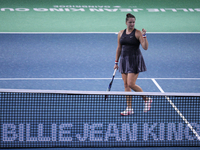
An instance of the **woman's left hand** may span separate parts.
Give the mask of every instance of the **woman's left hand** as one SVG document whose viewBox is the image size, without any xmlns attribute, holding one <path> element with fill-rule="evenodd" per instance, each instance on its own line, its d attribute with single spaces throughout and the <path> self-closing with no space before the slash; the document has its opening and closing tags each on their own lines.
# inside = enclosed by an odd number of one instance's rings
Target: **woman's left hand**
<svg viewBox="0 0 200 150">
<path fill-rule="evenodd" d="M 142 34 L 145 35 L 146 34 L 146 30 L 143 28 L 142 30 Z"/>
</svg>

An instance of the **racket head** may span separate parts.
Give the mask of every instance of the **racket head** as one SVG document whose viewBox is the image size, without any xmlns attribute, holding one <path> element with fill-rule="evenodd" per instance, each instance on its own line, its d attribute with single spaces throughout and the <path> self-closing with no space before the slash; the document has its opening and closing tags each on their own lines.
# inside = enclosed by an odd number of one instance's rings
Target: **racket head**
<svg viewBox="0 0 200 150">
<path fill-rule="evenodd" d="M 109 85 L 107 91 L 110 91 L 112 86 L 113 78 Z"/>
<path fill-rule="evenodd" d="M 105 95 L 105 101 L 107 101 L 108 97 L 108 95 Z"/>
</svg>

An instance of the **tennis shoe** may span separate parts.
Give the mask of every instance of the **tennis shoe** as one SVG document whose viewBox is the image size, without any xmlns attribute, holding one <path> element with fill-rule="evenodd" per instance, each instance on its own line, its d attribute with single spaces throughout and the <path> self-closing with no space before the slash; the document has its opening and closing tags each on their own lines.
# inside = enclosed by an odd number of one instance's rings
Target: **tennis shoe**
<svg viewBox="0 0 200 150">
<path fill-rule="evenodd" d="M 150 110 L 151 106 L 151 104 L 153 101 L 150 97 L 148 101 L 145 101 L 144 106 L 144 113 L 148 112 Z"/>
<path fill-rule="evenodd" d="M 132 108 L 128 108 L 128 106 L 125 111 L 121 112 L 121 115 L 125 116 L 132 115 L 134 112 Z"/>
</svg>

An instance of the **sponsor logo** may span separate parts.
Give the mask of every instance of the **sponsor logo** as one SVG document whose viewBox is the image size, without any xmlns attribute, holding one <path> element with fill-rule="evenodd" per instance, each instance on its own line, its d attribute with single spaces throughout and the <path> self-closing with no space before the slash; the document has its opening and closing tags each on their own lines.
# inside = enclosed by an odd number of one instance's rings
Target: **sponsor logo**
<svg viewBox="0 0 200 150">
<path fill-rule="evenodd" d="M 164 13 L 171 12 L 177 13 L 178 12 L 191 12 L 189 13 L 196 12 L 200 12 L 200 8 L 137 8 L 137 6 L 129 6 L 125 7 L 119 6 L 105 6 L 81 5 L 54 5 L 53 7 L 49 8 L 8 8 L 0 8 L 1 13 L 2 12 L 8 12 L 6 11 L 12 12 L 25 12 L 29 11 L 42 12 L 48 12 L 46 11 L 55 12 L 87 12 L 85 11 L 94 12 L 135 12 L 139 13 L 140 12 L 144 12 L 155 13 L 160 12 Z"/>
<path fill-rule="evenodd" d="M 198 140 L 196 136 L 191 132 L 188 126 L 182 123 L 142 123 L 144 124 L 138 123 L 122 123 L 121 125 L 114 123 L 110 123 L 106 125 L 102 123 L 96 123 L 90 124 L 86 123 L 81 126 L 79 124 L 78 126 L 71 123 L 65 123 L 61 124 L 52 124 L 48 125 L 42 124 L 33 125 L 29 124 L 2 124 L 3 128 L 1 132 L 4 135 L 1 135 L 3 142 L 8 142 L 25 141 L 23 142 L 30 141 L 34 142 L 41 141 L 70 141 L 68 142 L 75 141 L 90 141 L 97 142 L 101 141 L 104 142 L 108 142 L 113 139 L 117 142 L 124 141 L 134 141 L 141 140 L 146 141 L 150 140 L 159 141 L 178 141 L 187 140 L 189 141 Z M 199 134 L 200 131 L 200 125 L 196 123 L 190 123 L 196 129 Z"/>
</svg>

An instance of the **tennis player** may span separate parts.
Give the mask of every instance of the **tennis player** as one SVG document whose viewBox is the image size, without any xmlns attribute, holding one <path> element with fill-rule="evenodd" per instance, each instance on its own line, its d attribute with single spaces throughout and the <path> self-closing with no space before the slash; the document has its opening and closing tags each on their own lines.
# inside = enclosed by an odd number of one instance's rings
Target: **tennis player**
<svg viewBox="0 0 200 150">
<path fill-rule="evenodd" d="M 140 44 L 144 50 L 148 50 L 148 42 L 146 36 L 146 30 L 142 28 L 142 31 L 135 29 L 135 23 L 136 19 L 134 15 L 133 15 L 129 13 L 126 16 L 126 22 L 127 28 L 124 30 L 119 31 L 118 36 L 118 44 L 116 52 L 116 56 L 114 69 L 119 68 L 119 72 L 121 72 L 124 83 L 125 91 L 127 92 L 131 92 L 131 89 L 136 92 L 143 92 L 142 88 L 140 86 L 136 85 L 136 81 L 140 72 L 142 72 L 146 71 L 146 68 L 144 60 L 141 52 L 139 48 Z M 127 107 L 125 111 L 121 112 L 121 115 L 130 115 L 134 113 L 133 109 L 132 108 L 132 96 L 127 96 L 126 99 L 127 103 Z M 144 112 L 145 112 L 149 111 L 151 107 L 152 99 L 145 96 L 143 96 L 144 102 Z M 118 65 L 118 61 L 120 57 L 119 67 Z"/>
</svg>

